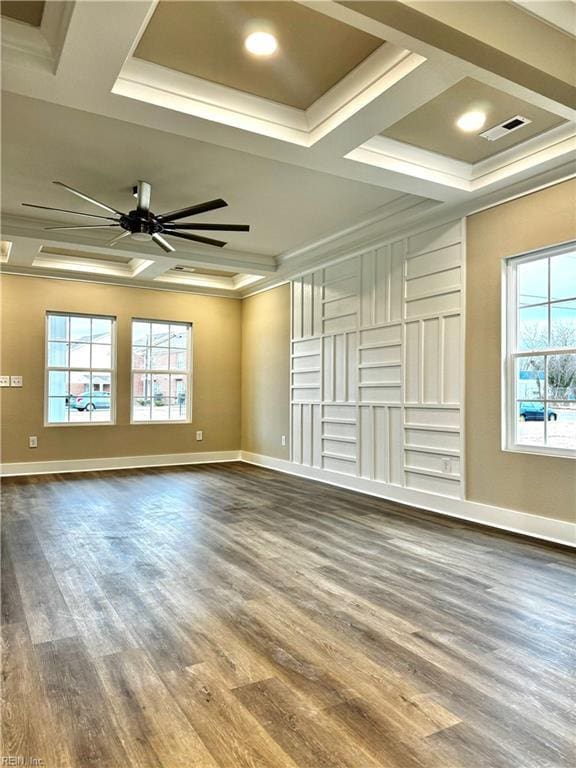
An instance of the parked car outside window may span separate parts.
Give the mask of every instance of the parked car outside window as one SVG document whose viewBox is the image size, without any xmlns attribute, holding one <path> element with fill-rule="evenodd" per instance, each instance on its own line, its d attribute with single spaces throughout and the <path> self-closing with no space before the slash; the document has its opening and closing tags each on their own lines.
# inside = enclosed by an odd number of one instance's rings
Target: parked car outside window
<svg viewBox="0 0 576 768">
<path fill-rule="evenodd" d="M 544 421 L 544 403 L 530 402 L 528 403 L 521 403 L 520 408 L 520 421 Z M 548 421 L 556 421 L 558 417 L 557 413 L 549 409 L 548 412 Z"/>
<path fill-rule="evenodd" d="M 110 392 L 94 392 L 86 391 L 78 395 L 70 395 L 70 407 L 80 411 L 90 411 L 98 409 L 110 409 L 111 403 Z"/>
</svg>

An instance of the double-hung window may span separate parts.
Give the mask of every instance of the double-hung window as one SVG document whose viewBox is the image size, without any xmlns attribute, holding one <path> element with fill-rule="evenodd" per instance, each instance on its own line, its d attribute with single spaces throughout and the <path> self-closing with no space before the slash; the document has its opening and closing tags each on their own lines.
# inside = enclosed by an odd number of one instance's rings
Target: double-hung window
<svg viewBox="0 0 576 768">
<path fill-rule="evenodd" d="M 511 450 L 576 457 L 576 243 L 571 243 L 508 259 L 506 263 L 505 310 L 505 387 L 504 448 Z"/>
<path fill-rule="evenodd" d="M 49 312 L 46 319 L 47 330 L 46 339 L 45 423 L 49 425 L 78 424 L 114 424 L 115 401 L 115 317 Z"/>
<path fill-rule="evenodd" d="M 175 422 L 191 422 L 191 324 L 140 319 L 132 322 L 132 394 L 131 417 L 132 423 Z"/>
</svg>

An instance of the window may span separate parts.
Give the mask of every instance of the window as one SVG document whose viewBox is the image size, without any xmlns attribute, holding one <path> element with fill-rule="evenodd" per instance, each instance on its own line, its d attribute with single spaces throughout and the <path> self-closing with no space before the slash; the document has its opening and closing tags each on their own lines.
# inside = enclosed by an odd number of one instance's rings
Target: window
<svg viewBox="0 0 576 768">
<path fill-rule="evenodd" d="M 190 422 L 190 412 L 191 324 L 144 320 L 134 320 L 132 324 L 132 423 L 169 422 Z"/>
<path fill-rule="evenodd" d="M 505 428 L 505 448 L 514 450 L 576 457 L 576 243 L 551 248 L 508 260 L 506 264 L 506 339 L 505 382 L 506 401 Z"/>
<path fill-rule="evenodd" d="M 115 361 L 115 318 L 111 317 L 56 313 L 47 313 L 46 359 L 45 424 L 51 425 L 96 423 L 101 424 L 113 424 L 115 409 L 114 375 Z"/>
</svg>

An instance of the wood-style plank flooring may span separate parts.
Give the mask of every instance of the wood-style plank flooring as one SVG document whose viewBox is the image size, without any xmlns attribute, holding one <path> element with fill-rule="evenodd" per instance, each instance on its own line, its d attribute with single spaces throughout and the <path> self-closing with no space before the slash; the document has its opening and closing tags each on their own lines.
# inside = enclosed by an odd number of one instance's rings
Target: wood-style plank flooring
<svg viewBox="0 0 576 768">
<path fill-rule="evenodd" d="M 424 513 L 387 502 L 251 466 L 230 464 L 12 479 L 4 482 L 2 540 L 3 744 L 0 755 L 26 761 L 13 764 L 95 768 L 574 768 L 574 674 L 576 650 L 573 620 L 574 559 L 568 551 Z"/>
</svg>

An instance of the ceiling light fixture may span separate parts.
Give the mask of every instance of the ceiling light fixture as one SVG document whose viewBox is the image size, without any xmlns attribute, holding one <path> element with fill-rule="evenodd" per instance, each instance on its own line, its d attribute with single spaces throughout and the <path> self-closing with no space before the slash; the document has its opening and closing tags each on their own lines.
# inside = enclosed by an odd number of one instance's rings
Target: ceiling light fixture
<svg viewBox="0 0 576 768">
<path fill-rule="evenodd" d="M 486 113 L 479 111 L 472 111 L 465 113 L 457 120 L 456 124 L 462 131 L 470 133 L 472 132 L 479 131 L 484 125 L 486 121 Z"/>
<path fill-rule="evenodd" d="M 252 32 L 245 40 L 245 47 L 247 51 L 256 56 L 265 57 L 270 56 L 275 53 L 278 47 L 277 39 L 271 33 L 259 31 L 261 32 Z"/>
</svg>

